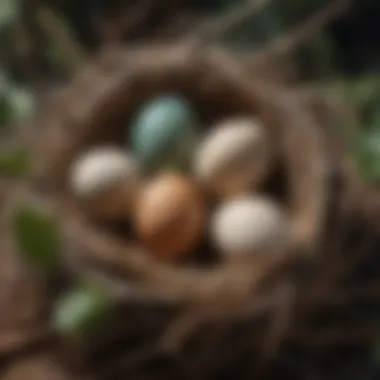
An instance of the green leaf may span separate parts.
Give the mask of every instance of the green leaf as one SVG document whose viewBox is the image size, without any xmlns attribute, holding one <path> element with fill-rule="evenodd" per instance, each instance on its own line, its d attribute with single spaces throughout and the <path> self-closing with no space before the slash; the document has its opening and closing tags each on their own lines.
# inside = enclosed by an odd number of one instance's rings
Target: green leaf
<svg viewBox="0 0 380 380">
<path fill-rule="evenodd" d="M 3 94 L 4 94 L 9 84 L 9 81 L 4 71 L 0 69 L 0 93 Z"/>
<path fill-rule="evenodd" d="M 24 88 L 13 86 L 9 88 L 8 96 L 12 111 L 11 119 L 12 117 L 12 122 L 24 122 L 31 114 L 34 108 L 35 103 L 33 94 L 31 92 Z"/>
<path fill-rule="evenodd" d="M 0 28 L 8 26 L 15 18 L 18 14 L 20 9 L 20 4 L 19 0 L 0 0 Z"/>
<path fill-rule="evenodd" d="M 29 167 L 29 158 L 28 153 L 24 150 L 12 150 L 10 151 L 6 151 L 0 152 L 0 175 L 11 176 L 21 176 L 27 174 Z"/>
<path fill-rule="evenodd" d="M 378 338 L 377 338 L 371 348 L 371 358 L 373 363 L 376 367 L 380 369 L 380 339 Z"/>
<path fill-rule="evenodd" d="M 353 89 L 353 93 L 354 91 L 356 97 L 359 101 L 364 103 L 368 103 L 372 102 L 375 97 L 378 101 L 380 98 L 380 76 L 368 76 L 360 79 L 354 82 Z"/>
<path fill-rule="evenodd" d="M 3 128 L 8 126 L 12 119 L 12 106 L 10 101 L 8 97 L 4 94 L 0 94 L 0 127 Z"/>
<path fill-rule="evenodd" d="M 361 137 L 358 140 L 356 151 L 356 157 L 359 169 L 364 179 L 370 183 L 380 183 L 380 126 L 375 129 L 369 132 L 363 132 Z"/>
<path fill-rule="evenodd" d="M 55 330 L 61 334 L 71 337 L 90 337 L 102 330 L 110 319 L 112 310 L 112 302 L 102 290 L 98 286 L 86 284 L 78 286 L 70 290 L 59 299 L 56 304 L 52 316 L 52 324 Z"/>
<path fill-rule="evenodd" d="M 17 85 L 8 78 L 5 73 L 0 70 L 0 127 L 7 127 L 13 123 L 19 123 L 25 121 L 31 114 L 35 105 L 35 99 L 32 92 L 25 88 Z"/>
<path fill-rule="evenodd" d="M 58 255 L 60 247 L 60 236 L 55 219 L 51 216 L 33 207 L 25 205 L 20 205 L 14 210 L 12 224 L 15 242 L 19 252 L 22 257 L 33 265 L 40 269 L 52 269 L 58 264 Z"/>
</svg>

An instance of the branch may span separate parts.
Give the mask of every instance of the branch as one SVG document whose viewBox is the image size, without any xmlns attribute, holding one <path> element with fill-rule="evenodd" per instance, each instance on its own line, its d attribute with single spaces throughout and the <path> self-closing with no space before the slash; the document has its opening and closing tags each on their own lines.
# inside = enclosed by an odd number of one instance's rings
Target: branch
<svg viewBox="0 0 380 380">
<path fill-rule="evenodd" d="M 191 39 L 197 39 L 201 40 L 208 39 L 214 39 L 223 36 L 226 32 L 240 24 L 246 22 L 265 7 L 271 0 L 247 0 L 244 5 L 238 5 L 227 11 L 220 16 L 214 18 L 206 21 L 197 26 L 187 37 Z"/>
<path fill-rule="evenodd" d="M 335 0 L 330 3 L 324 8 L 315 14 L 304 23 L 298 26 L 294 29 L 274 39 L 262 52 L 263 55 L 281 55 L 286 54 L 293 50 L 316 34 L 327 24 L 331 22 L 348 9 L 351 3 L 351 0 Z"/>
<path fill-rule="evenodd" d="M 59 48 L 70 64 L 74 68 L 81 65 L 86 61 L 86 57 L 79 44 L 71 37 L 67 28 L 63 21 L 55 15 L 53 11 L 45 7 L 43 7 L 37 10 L 37 19 L 40 26 L 53 43 L 53 44 Z"/>
<path fill-rule="evenodd" d="M 367 344 L 374 340 L 377 335 L 380 326 L 376 324 L 374 326 L 364 321 L 361 325 L 350 326 L 337 328 L 327 328 L 323 330 L 309 331 L 301 331 L 290 339 L 294 341 L 310 347 L 316 347 L 349 346 L 366 343 Z"/>
</svg>

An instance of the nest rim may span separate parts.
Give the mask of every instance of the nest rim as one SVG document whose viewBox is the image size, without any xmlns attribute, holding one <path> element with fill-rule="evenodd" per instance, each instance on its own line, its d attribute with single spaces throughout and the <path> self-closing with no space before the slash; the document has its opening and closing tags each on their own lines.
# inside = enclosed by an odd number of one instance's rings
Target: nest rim
<svg viewBox="0 0 380 380">
<path fill-rule="evenodd" d="M 176 288 L 169 296 L 188 301 L 226 298 L 226 293 L 233 289 L 230 299 L 249 296 L 268 286 L 276 277 L 286 274 L 294 262 L 300 259 L 309 262 L 313 260 L 323 235 L 323 229 L 330 197 L 331 164 L 318 126 L 290 92 L 271 83 L 267 83 L 249 73 L 249 79 L 245 66 L 234 59 L 233 55 L 217 47 L 201 47 L 174 45 L 157 45 L 104 53 L 94 65 L 79 73 L 57 103 L 65 111 L 45 121 L 45 135 L 34 147 L 35 178 L 47 186 L 63 217 L 63 228 L 68 240 L 76 245 L 69 261 L 80 251 L 85 260 L 95 260 L 124 274 L 133 273 L 145 280 L 160 293 L 167 295 L 167 288 Z M 220 264 L 215 268 L 203 270 L 173 266 L 159 262 L 135 247 L 126 248 L 124 243 L 94 230 L 73 206 L 65 193 L 65 180 L 61 173 L 66 173 L 72 158 L 89 142 L 88 134 L 102 136 L 102 129 L 106 130 L 111 120 L 116 120 L 127 109 L 132 110 L 137 108 L 139 102 L 166 89 L 170 90 L 189 87 L 188 94 L 205 98 L 227 98 L 227 103 L 259 117 L 275 141 L 275 147 L 284 161 L 291 183 L 290 207 L 294 235 L 290 249 L 278 259 L 268 262 L 259 274 L 252 265 L 242 265 Z M 75 94 L 82 94 L 84 100 L 79 104 L 75 103 Z M 297 148 L 302 150 L 302 159 L 296 152 Z M 97 84 L 96 76 L 102 79 Z M 47 143 L 53 140 L 59 144 Z"/>
</svg>

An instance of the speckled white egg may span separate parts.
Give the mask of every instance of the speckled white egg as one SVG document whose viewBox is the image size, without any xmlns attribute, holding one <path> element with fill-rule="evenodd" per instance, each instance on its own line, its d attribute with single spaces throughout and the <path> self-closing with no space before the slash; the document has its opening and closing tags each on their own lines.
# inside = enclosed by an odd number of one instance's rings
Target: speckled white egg
<svg viewBox="0 0 380 380">
<path fill-rule="evenodd" d="M 136 161 L 132 155 L 117 147 L 109 146 L 104 147 L 98 147 L 86 152 L 74 161 L 71 172 L 70 181 L 71 189 L 74 196 L 79 199 L 89 212 L 101 217 L 109 217 L 111 218 L 125 216 L 130 212 L 134 195 L 138 184 L 138 166 Z"/>
<path fill-rule="evenodd" d="M 254 255 L 261 258 L 272 257 L 282 252 L 286 247 L 290 238 L 290 225 L 286 216 L 278 205 L 273 201 L 262 196 L 242 196 L 220 205 L 214 214 L 211 221 L 211 236 L 215 245 L 226 258 L 231 259 L 245 258 Z"/>
<path fill-rule="evenodd" d="M 244 193 L 252 186 L 260 184 L 263 180 L 267 172 L 270 156 L 268 141 L 265 129 L 258 120 L 243 117 L 225 120 L 213 126 L 208 134 L 201 143 L 195 155 L 193 168 L 195 177 L 212 193 L 220 197 L 224 197 Z"/>
</svg>

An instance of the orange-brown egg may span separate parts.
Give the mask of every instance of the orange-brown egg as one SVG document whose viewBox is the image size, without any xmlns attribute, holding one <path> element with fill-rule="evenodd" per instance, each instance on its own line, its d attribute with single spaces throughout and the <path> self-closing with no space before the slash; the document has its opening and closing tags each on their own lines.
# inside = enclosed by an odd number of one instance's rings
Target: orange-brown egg
<svg viewBox="0 0 380 380">
<path fill-rule="evenodd" d="M 145 186 L 141 194 L 137 203 L 135 219 L 137 233 L 143 245 L 159 258 L 165 260 L 174 260 L 182 258 L 192 249 L 196 246 L 201 237 L 205 220 L 205 209 L 203 200 L 195 184 L 187 178 L 175 173 L 165 173 L 158 176 Z"/>
</svg>

